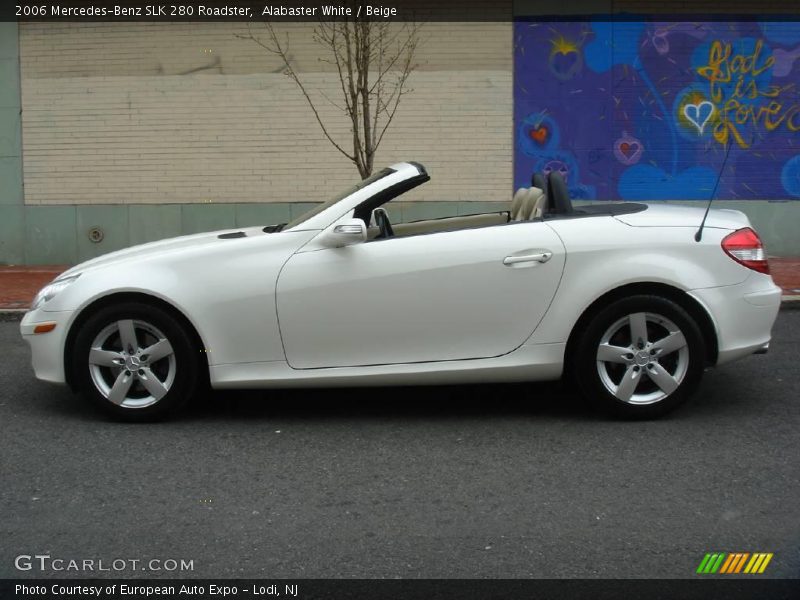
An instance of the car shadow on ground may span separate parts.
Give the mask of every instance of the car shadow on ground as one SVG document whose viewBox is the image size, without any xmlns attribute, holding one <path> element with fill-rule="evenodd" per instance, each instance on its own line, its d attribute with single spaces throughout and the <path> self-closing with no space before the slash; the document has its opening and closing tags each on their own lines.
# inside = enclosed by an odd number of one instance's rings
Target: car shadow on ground
<svg viewBox="0 0 800 600">
<path fill-rule="evenodd" d="M 173 419 L 183 422 L 290 419 L 307 420 L 380 420 L 384 419 L 425 420 L 507 417 L 537 417 L 570 420 L 605 420 L 604 416 L 592 410 L 570 386 L 561 382 L 542 383 L 486 384 L 449 386 L 377 387 L 262 390 L 209 391 L 203 394 L 181 410 Z M 46 389 L 46 400 L 35 404 L 37 412 L 56 414 L 62 417 L 84 421 L 103 420 L 104 416 L 79 395 L 57 387 L 38 383 Z"/>
<path fill-rule="evenodd" d="M 259 419 L 273 417 L 307 419 L 377 419 L 386 418 L 421 419 L 441 419 L 525 415 L 546 415 L 577 419 L 595 419 L 599 416 L 587 406 L 576 392 L 560 382 L 549 383 L 489 384 L 447 386 L 372 387 L 277 390 L 257 390 L 213 392 L 201 398 L 185 411 L 185 419 L 200 419 L 218 417 Z"/>
<path fill-rule="evenodd" d="M 553 382 L 430 386 L 231 390 L 208 390 L 165 421 L 188 423 L 286 420 L 311 421 L 339 420 L 366 421 L 397 420 L 412 421 L 453 420 L 516 417 L 555 422 L 595 422 L 620 420 L 595 410 L 585 401 L 572 384 L 557 381 Z M 711 370 L 688 403 L 658 420 L 716 420 L 727 414 L 746 412 L 750 403 L 745 392 L 740 400 L 720 391 L 714 380 L 730 374 Z M 78 395 L 58 386 L 35 382 L 41 401 L 26 404 L 26 411 L 80 421 L 113 421 Z"/>
</svg>

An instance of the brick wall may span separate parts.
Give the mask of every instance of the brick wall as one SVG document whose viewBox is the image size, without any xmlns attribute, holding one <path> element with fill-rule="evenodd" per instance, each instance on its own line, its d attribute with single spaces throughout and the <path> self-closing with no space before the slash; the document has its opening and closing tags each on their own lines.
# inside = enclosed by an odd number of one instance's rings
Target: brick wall
<svg viewBox="0 0 800 600">
<path fill-rule="evenodd" d="M 25 204 L 126 204 L 318 201 L 357 179 L 357 170 L 329 144 L 293 82 L 280 73 L 281 63 L 250 40 L 237 38 L 248 33 L 245 23 L 26 23 L 20 25 L 20 62 L 22 85 Z M 419 69 L 410 80 L 414 93 L 406 96 L 379 153 L 376 165 L 411 159 L 427 164 L 433 179 L 409 200 L 504 200 L 511 195 L 512 151 L 512 39 L 510 23 L 427 23 L 423 29 L 418 55 Z M 320 49 L 311 39 L 312 24 L 283 24 L 280 30 L 288 34 L 292 61 L 311 90 L 333 135 L 346 144 L 350 134 L 346 117 L 321 96 L 337 99 L 338 78 L 328 65 L 318 60 Z"/>
</svg>

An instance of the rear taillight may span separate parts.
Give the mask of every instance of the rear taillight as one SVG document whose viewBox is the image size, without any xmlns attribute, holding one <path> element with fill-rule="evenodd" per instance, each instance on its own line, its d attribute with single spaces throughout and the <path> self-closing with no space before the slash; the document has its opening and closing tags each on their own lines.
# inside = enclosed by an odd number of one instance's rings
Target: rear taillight
<svg viewBox="0 0 800 600">
<path fill-rule="evenodd" d="M 721 243 L 722 248 L 732 259 L 746 267 L 765 274 L 769 274 L 770 272 L 766 254 L 762 242 L 756 232 L 750 228 L 742 228 L 730 234 L 723 239 Z"/>
</svg>

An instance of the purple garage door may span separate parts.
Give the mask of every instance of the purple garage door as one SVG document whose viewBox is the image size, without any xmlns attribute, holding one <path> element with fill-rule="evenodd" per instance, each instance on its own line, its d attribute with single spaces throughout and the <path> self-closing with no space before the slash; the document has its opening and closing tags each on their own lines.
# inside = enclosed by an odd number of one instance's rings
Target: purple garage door
<svg viewBox="0 0 800 600">
<path fill-rule="evenodd" d="M 625 21 L 566 22 L 519 20 L 514 25 L 515 78 L 515 187 L 529 185 L 532 172 L 558 170 L 565 175 L 573 199 L 709 199 L 722 168 L 716 198 L 774 200 L 800 198 L 800 22 L 717 21 L 683 22 Z"/>
</svg>

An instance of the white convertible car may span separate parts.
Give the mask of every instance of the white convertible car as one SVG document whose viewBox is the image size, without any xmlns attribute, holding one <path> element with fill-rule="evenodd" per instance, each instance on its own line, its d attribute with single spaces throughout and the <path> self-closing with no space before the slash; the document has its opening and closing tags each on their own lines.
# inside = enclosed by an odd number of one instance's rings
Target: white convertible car
<svg viewBox="0 0 800 600">
<path fill-rule="evenodd" d="M 729 210 L 711 210 L 700 233 L 703 209 L 656 204 L 616 203 L 573 208 L 560 175 L 534 176 L 534 186 L 518 190 L 507 211 L 392 224 L 384 205 L 430 178 L 422 165 L 408 161 L 384 169 L 290 223 L 178 237 L 111 253 L 73 267 L 41 290 L 21 324 L 38 379 L 69 384 L 118 418 L 148 421 L 176 410 L 205 384 L 217 389 L 538 381 L 572 377 L 588 399 L 616 415 L 641 419 L 660 415 L 688 398 L 706 368 L 766 350 L 782 294 L 771 279 L 764 249 L 744 214 Z"/>
</svg>

